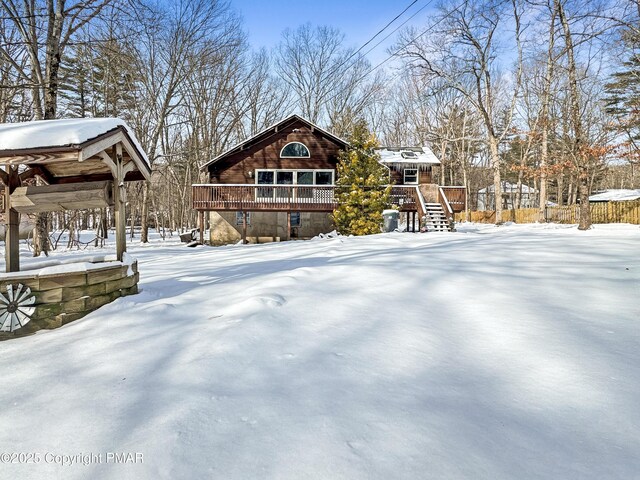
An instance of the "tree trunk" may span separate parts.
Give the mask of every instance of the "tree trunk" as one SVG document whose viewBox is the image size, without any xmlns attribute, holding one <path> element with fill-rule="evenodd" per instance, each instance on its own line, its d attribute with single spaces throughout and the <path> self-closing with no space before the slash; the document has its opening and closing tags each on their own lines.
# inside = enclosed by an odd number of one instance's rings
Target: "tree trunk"
<svg viewBox="0 0 640 480">
<path fill-rule="evenodd" d="M 498 149 L 498 140 L 494 135 L 490 134 L 489 137 L 489 142 L 491 158 L 491 165 L 493 173 L 494 187 L 495 213 L 495 223 L 499 225 L 503 223 L 502 214 L 502 191 L 501 178 L 500 159 Z"/>
<path fill-rule="evenodd" d="M 540 173 L 539 204 L 538 221 L 545 221 L 545 214 L 547 199 L 547 169 L 549 153 L 549 144 L 548 140 L 550 123 L 549 114 L 549 108 L 551 93 L 551 85 L 553 77 L 554 61 L 555 27 L 556 7 L 552 8 L 549 29 L 549 43 L 547 53 L 547 57 L 543 91 L 542 98 L 541 119 L 542 125 L 541 140 Z"/>
<path fill-rule="evenodd" d="M 589 195 L 588 176 L 586 170 L 585 172 L 581 172 L 579 180 L 579 202 L 580 200 L 579 209 L 579 223 L 578 230 L 586 230 L 590 228 L 592 223 L 589 200 Z"/>
<path fill-rule="evenodd" d="M 563 206 L 564 204 L 564 177 L 563 173 L 559 173 L 561 174 L 558 174 L 557 183 L 557 202 L 558 206 Z"/>
<path fill-rule="evenodd" d="M 143 195 L 141 209 L 141 243 L 148 243 L 148 222 L 149 202 L 150 198 L 149 191 L 149 182 L 145 181 L 143 185 Z"/>
<path fill-rule="evenodd" d="M 583 230 L 589 229 L 591 225 L 591 217 L 588 199 L 588 174 L 587 161 L 583 136 L 582 121 L 580 114 L 580 101 L 577 76 L 577 68 L 575 60 L 574 49 L 569 22 L 565 14 L 564 8 L 562 0 L 557 0 L 557 7 L 558 16 L 562 26 L 565 39 L 569 85 L 570 107 L 570 114 L 574 132 L 575 139 L 574 144 L 574 158 L 578 165 L 577 172 L 579 177 L 577 180 L 579 186 L 581 202 L 579 207 L 580 211 L 579 217 L 580 219 L 578 229 Z"/>
</svg>

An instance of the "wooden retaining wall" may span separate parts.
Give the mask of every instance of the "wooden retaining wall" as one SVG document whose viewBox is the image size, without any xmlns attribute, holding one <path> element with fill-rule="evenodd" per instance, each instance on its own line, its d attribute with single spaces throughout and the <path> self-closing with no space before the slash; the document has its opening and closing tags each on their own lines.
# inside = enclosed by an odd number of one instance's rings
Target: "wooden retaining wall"
<svg viewBox="0 0 640 480">
<path fill-rule="evenodd" d="M 80 318 L 120 297 L 137 293 L 139 276 L 135 260 L 131 266 L 119 262 L 105 263 L 104 267 L 91 269 L 82 272 L 43 274 L 37 273 L 11 274 L 10 278 L 0 275 L 0 293 L 6 294 L 6 286 L 10 284 L 16 286 L 20 284 L 29 287 L 36 300 L 34 304 L 35 310 L 29 323 L 14 332 L 0 332 L 0 340 L 31 334 L 38 330 L 56 328 Z M 132 274 L 128 276 L 129 268 Z"/>
<path fill-rule="evenodd" d="M 640 200 L 638 201 L 600 202 L 590 204 L 592 223 L 621 223 L 640 224 Z M 561 207 L 546 207 L 545 220 L 549 222 L 568 224 L 577 224 L 579 218 L 578 205 Z M 503 210 L 503 220 L 519 223 L 533 223 L 538 221 L 538 208 Z M 495 211 L 471 211 L 470 216 L 470 222 L 487 223 L 495 223 Z M 455 214 L 455 222 L 465 222 L 465 212 Z"/>
</svg>

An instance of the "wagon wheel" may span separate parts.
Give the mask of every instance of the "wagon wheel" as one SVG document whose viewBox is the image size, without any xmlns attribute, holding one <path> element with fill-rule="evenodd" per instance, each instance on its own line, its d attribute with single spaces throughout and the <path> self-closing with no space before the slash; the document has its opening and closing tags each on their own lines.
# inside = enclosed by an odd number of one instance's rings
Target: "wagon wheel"
<svg viewBox="0 0 640 480">
<path fill-rule="evenodd" d="M 35 296 L 31 296 L 31 289 L 20 284 L 14 286 L 10 284 L 6 286 L 6 296 L 0 293 L 0 331 L 12 332 L 25 326 L 31 320 L 30 316 L 35 312 L 35 307 L 29 306 L 35 303 Z"/>
</svg>

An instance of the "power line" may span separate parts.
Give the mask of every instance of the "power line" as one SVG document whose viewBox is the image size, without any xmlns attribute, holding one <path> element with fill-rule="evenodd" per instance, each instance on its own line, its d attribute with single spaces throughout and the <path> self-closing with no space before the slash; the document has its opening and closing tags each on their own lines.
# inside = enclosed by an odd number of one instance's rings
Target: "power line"
<svg viewBox="0 0 640 480">
<path fill-rule="evenodd" d="M 415 0 L 407 6 L 404 10 L 389 22 L 372 37 L 350 56 L 348 60 L 354 56 L 375 39 L 379 35 L 398 19 L 400 17 L 411 7 L 419 0 Z M 418 12 L 424 8 L 423 6 Z M 411 18 L 416 15 L 414 14 L 410 19 Z"/>
<path fill-rule="evenodd" d="M 396 51 L 390 55 L 384 60 L 379 63 L 355 80 L 359 82 L 383 65 L 393 58 L 397 56 L 401 51 L 412 43 L 425 35 L 434 29 L 436 26 L 459 10 L 463 5 L 460 5 L 449 12 L 443 16 L 418 35 L 410 39 L 408 42 L 396 49 Z M 337 94 L 326 100 L 326 104 L 339 96 Z"/>
<path fill-rule="evenodd" d="M 372 47 L 362 55 L 365 56 L 378 46 L 412 19 L 419 13 L 427 7 L 432 4 L 434 0 L 429 0 L 425 5 L 418 10 L 412 15 L 392 31 L 388 34 Z"/>
<path fill-rule="evenodd" d="M 420 0 L 413 0 L 402 12 L 397 15 L 382 28 L 376 33 L 359 48 L 355 51 L 348 57 L 335 67 L 327 74 L 325 78 L 328 78 L 335 73 L 350 60 L 355 56 L 365 47 L 369 44 L 379 35 L 383 32 L 392 24 L 399 18 L 410 8 Z M 430 0 L 429 4 L 430 3 L 434 0 Z M 409 18 L 413 18 L 414 15 Z M 389 37 L 387 36 L 385 39 Z M 378 43 L 376 46 L 380 44 Z"/>
</svg>

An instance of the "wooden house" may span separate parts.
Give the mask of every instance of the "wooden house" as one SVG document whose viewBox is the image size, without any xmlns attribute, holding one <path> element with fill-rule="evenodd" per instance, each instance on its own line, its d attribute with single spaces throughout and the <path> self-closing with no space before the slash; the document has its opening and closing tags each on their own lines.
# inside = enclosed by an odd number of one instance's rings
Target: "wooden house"
<svg viewBox="0 0 640 480">
<path fill-rule="evenodd" d="M 501 181 L 502 197 L 502 209 L 514 209 L 518 203 L 518 196 L 520 197 L 519 208 L 533 208 L 537 207 L 539 193 L 536 189 L 525 184 L 516 185 L 507 181 Z M 490 185 L 478 191 L 476 205 L 477 210 L 495 210 L 495 190 L 494 185 Z"/>
<path fill-rule="evenodd" d="M 349 146 L 347 142 L 299 116 L 292 115 L 238 144 L 200 167 L 208 174 L 209 183 L 192 186 L 193 208 L 199 212 L 202 233 L 207 213 L 210 230 L 210 243 L 217 245 L 237 242 L 241 240 L 255 243 L 311 237 L 333 229 L 330 214 L 336 206 L 334 194 L 339 152 Z M 428 204 L 440 205 L 439 197 L 451 216 L 454 208 L 458 210 L 458 203 L 449 204 L 442 188 L 431 183 L 431 165 L 440 163 L 433 154 L 423 149 L 407 148 L 386 148 L 380 150 L 381 163 L 390 170 L 390 182 L 394 183 L 391 200 L 410 218 L 415 232 L 416 219 L 428 213 Z M 464 199 L 464 192 L 456 197 Z"/>
</svg>

